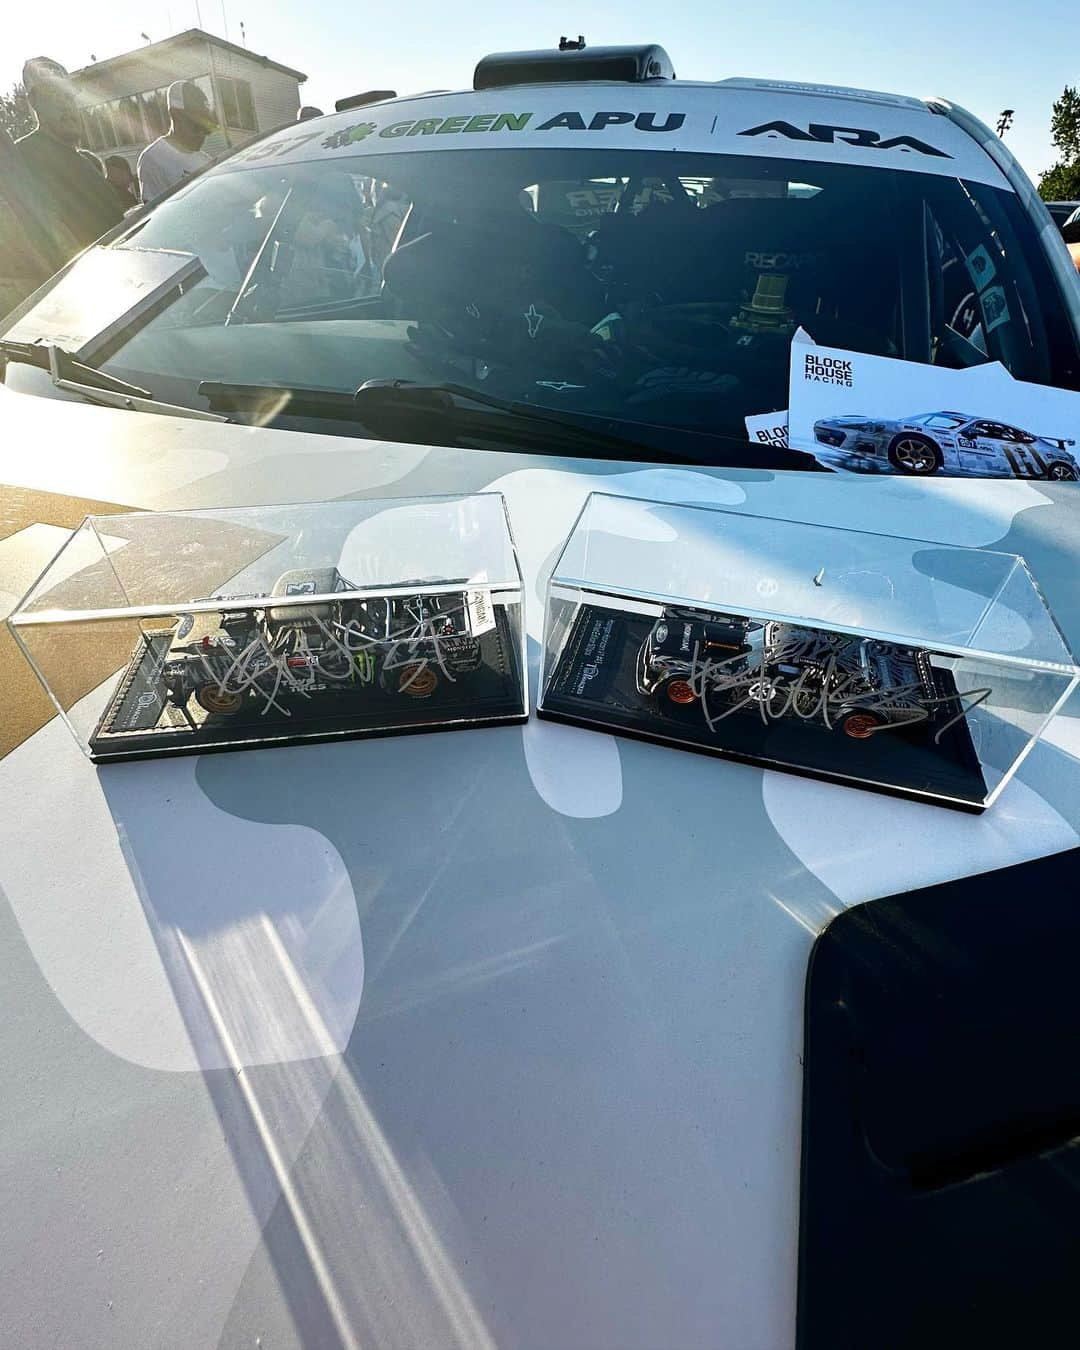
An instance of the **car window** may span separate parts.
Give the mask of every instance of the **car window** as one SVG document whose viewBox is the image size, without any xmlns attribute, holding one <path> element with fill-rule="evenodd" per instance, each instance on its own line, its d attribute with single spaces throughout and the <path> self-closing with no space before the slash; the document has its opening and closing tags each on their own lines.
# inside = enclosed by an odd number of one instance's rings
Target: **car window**
<svg viewBox="0 0 1080 1350">
<path fill-rule="evenodd" d="M 1041 301 L 1049 283 L 1040 251 L 1024 249 L 1021 243 L 1025 222 L 1004 207 L 1001 194 L 983 191 L 954 194 L 947 183 L 939 186 L 928 185 L 926 208 L 932 358 L 936 363 L 968 365 L 989 359 L 998 360 L 1020 378 L 1035 382 L 1052 383 L 1036 353 L 1051 350 L 1061 341 L 1060 312 Z"/>
<path fill-rule="evenodd" d="M 820 344 L 948 366 L 998 359 L 1018 378 L 1065 385 L 1077 382 L 1077 357 L 1032 227 L 1013 193 L 933 175 L 795 160 L 596 148 L 368 154 L 279 165 L 221 166 L 172 195 L 118 241 L 119 246 L 196 253 L 206 274 L 167 305 L 119 334 L 105 355 L 105 369 L 173 401 L 205 408 L 200 382 L 274 383 L 350 392 L 366 380 L 454 382 L 507 399 L 705 435 L 746 438 L 745 417 L 787 405 L 790 340 L 800 325 Z"/>
</svg>

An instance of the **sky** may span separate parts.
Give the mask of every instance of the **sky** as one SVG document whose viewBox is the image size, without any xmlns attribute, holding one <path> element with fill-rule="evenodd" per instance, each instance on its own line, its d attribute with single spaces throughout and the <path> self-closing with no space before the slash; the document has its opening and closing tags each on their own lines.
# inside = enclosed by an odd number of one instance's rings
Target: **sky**
<svg viewBox="0 0 1080 1350">
<path fill-rule="evenodd" d="M 992 126 L 1006 106 L 1016 111 L 1007 142 L 1034 179 L 1055 160 L 1049 133 L 1050 106 L 1066 84 L 1080 84 L 1080 6 L 1071 0 L 897 0 L 891 6 L 867 0 L 743 0 L 672 0 L 665 6 L 629 0 L 616 4 L 489 0 L 397 0 L 377 5 L 335 0 L 197 0 L 115 0 L 108 5 L 89 5 L 83 0 L 55 0 L 49 5 L 7 5 L 0 65 L 0 89 L 17 81 L 25 57 L 47 54 L 72 69 L 143 44 L 142 33 L 156 40 L 195 25 L 240 43 L 242 22 L 249 48 L 308 73 L 300 98 L 330 111 L 337 97 L 371 88 L 393 88 L 404 94 L 435 88 L 469 88 L 475 61 L 486 52 L 555 46 L 561 33 L 584 34 L 589 44 L 659 42 L 670 54 L 679 77 L 710 80 L 739 75 L 838 84 L 917 95 L 937 94 L 963 105 Z"/>
</svg>

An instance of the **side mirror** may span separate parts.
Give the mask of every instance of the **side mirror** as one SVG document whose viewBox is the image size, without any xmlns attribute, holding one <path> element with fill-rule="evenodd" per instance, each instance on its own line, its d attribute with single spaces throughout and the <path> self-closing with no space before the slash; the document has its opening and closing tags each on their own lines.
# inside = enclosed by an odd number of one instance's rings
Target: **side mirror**
<svg viewBox="0 0 1080 1350">
<path fill-rule="evenodd" d="M 1070 220 L 1061 227 L 1061 233 L 1066 244 L 1080 244 L 1080 220 Z"/>
</svg>

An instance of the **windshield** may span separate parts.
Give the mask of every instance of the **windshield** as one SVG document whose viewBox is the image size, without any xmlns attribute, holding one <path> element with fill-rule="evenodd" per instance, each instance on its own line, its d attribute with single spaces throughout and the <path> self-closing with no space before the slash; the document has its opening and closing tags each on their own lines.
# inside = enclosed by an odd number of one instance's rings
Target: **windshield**
<svg viewBox="0 0 1080 1350">
<path fill-rule="evenodd" d="M 169 198 L 114 246 L 195 254 L 205 270 L 196 282 L 112 336 L 94 363 L 170 402 L 207 408 L 199 383 L 282 385 L 350 393 L 367 380 L 451 383 L 538 407 L 744 440 L 746 417 L 787 407 L 790 339 L 800 326 L 820 345 L 955 367 L 997 359 L 1021 380 L 1074 386 L 1076 354 L 1033 228 L 1013 193 L 938 175 L 770 158 L 607 148 L 384 153 L 284 165 L 227 168 L 205 176 Z M 988 259 L 1008 304 L 987 323 L 973 278 L 971 258 Z"/>
</svg>

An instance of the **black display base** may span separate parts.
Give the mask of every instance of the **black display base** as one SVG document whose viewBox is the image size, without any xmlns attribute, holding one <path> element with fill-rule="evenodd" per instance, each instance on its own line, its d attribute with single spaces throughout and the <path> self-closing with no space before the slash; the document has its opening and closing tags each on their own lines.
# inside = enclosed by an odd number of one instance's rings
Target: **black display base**
<svg viewBox="0 0 1080 1350">
<path fill-rule="evenodd" d="M 639 693 L 634 675 L 638 654 L 655 621 L 652 617 L 587 605 L 580 606 L 537 714 L 547 719 L 606 730 L 637 739 L 657 741 L 698 752 L 891 795 L 928 801 L 978 815 L 985 809 L 986 785 L 965 719 L 961 717 L 934 742 L 940 728 L 960 711 L 959 697 L 950 673 L 934 667 L 942 702 L 930 720 L 907 727 L 887 729 L 865 740 L 855 740 L 832 728 L 791 717 L 764 722 L 756 710 L 733 713 L 711 730 L 697 705 L 679 706 Z"/>
<path fill-rule="evenodd" d="M 396 735 L 520 723 L 528 718 L 521 708 L 522 671 L 505 612 L 495 609 L 496 628 L 480 637 L 482 664 L 478 670 L 445 681 L 426 699 L 385 692 L 375 683 L 361 689 L 279 697 L 290 716 L 273 707 L 261 714 L 259 701 L 253 698 L 237 713 L 228 716 L 206 712 L 192 697 L 184 709 L 168 701 L 160 674 L 161 664 L 173 640 L 171 632 L 148 635 L 136 648 L 89 742 L 90 758 L 95 764 L 152 756 L 257 749 L 265 746 Z"/>
</svg>

